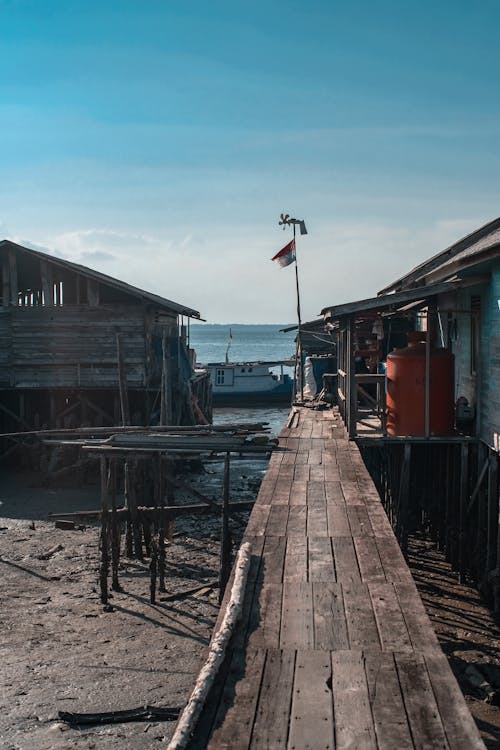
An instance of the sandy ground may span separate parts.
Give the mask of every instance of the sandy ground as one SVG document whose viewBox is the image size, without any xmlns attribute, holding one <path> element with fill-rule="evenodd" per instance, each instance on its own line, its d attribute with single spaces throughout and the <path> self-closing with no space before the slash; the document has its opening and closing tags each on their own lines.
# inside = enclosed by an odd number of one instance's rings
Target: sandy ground
<svg viewBox="0 0 500 750">
<path fill-rule="evenodd" d="M 5 474 L 0 478 L 0 567 L 2 578 L 0 613 L 2 678 L 1 682 L 0 743 L 2 750 L 44 750 L 63 748 L 142 750 L 171 737 L 175 722 L 137 722 L 74 729 L 59 720 L 58 711 L 86 712 L 120 710 L 147 705 L 177 708 L 183 707 L 202 662 L 218 610 L 219 521 L 212 518 L 178 519 L 174 541 L 167 549 L 167 591 L 154 606 L 149 603 L 149 578 L 147 564 L 123 559 L 120 574 L 124 592 L 112 594 L 113 612 L 104 613 L 97 594 L 98 528 L 91 525 L 82 530 L 61 531 L 45 519 L 47 511 L 97 507 L 97 489 L 94 485 L 83 489 L 39 487 L 36 476 Z M 473 587 L 460 586 L 441 556 L 424 540 L 415 538 L 410 547 L 410 564 L 425 604 L 488 748 L 500 747 L 500 709 L 481 701 L 463 674 L 468 664 L 491 669 L 490 679 L 500 674 L 499 632 L 489 612 Z M 232 499 L 244 499 L 256 491 L 265 466 L 242 465 L 235 470 Z M 221 471 L 214 465 L 199 481 L 216 495 Z M 204 592 L 162 602 L 162 597 L 187 590 L 204 583 Z M 235 540 L 241 538 L 247 515 L 240 514 L 231 522 Z"/>
</svg>

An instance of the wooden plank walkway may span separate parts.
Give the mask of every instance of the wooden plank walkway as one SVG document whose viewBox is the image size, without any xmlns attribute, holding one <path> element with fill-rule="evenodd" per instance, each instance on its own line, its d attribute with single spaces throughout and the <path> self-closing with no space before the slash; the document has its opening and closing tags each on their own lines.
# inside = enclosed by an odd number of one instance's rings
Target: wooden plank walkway
<svg viewBox="0 0 500 750">
<path fill-rule="evenodd" d="M 252 559 L 242 618 L 232 639 L 227 657 L 202 714 L 190 747 L 220 749 L 271 748 L 345 750 L 423 748 L 448 748 L 470 750 L 484 746 L 458 686 L 441 649 L 372 482 L 355 444 L 349 443 L 337 412 L 300 409 L 280 435 L 280 443 L 289 451 L 273 455 L 244 536 L 252 544 Z"/>
</svg>

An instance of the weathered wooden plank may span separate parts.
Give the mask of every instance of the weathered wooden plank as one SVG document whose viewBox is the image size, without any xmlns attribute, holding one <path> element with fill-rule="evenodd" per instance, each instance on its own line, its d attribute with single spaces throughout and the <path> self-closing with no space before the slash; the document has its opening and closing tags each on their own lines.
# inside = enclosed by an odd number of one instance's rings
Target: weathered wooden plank
<svg viewBox="0 0 500 750">
<path fill-rule="evenodd" d="M 347 509 L 345 505 L 335 504 L 327 504 L 327 518 L 328 532 L 330 536 L 347 537 L 350 535 L 350 527 L 347 513 Z"/>
<path fill-rule="evenodd" d="M 333 549 L 337 581 L 342 583 L 361 582 L 361 577 L 356 554 L 352 538 L 347 537 L 332 537 L 332 545 Z"/>
<path fill-rule="evenodd" d="M 324 536 L 320 537 L 314 536 L 308 536 L 308 578 L 310 582 L 331 582 L 335 581 L 335 569 L 331 541 L 330 537 Z"/>
<path fill-rule="evenodd" d="M 373 536 L 373 532 L 368 513 L 366 507 L 362 505 L 354 505 L 350 506 L 347 506 L 347 513 L 351 530 L 351 534 L 354 538 L 361 537 Z"/>
<path fill-rule="evenodd" d="M 283 478 L 280 476 L 277 480 L 273 493 L 272 498 L 272 504 L 275 505 L 281 504 L 284 505 L 288 505 L 290 500 L 290 494 L 292 485 L 292 481 L 291 477 Z M 293 467 L 289 467 L 293 471 Z"/>
<path fill-rule="evenodd" d="M 294 582 L 284 582 L 283 588 L 282 617 L 281 621 L 280 648 L 308 649 L 313 647 L 314 639 L 312 600 L 312 585 L 308 583 Z"/>
<path fill-rule="evenodd" d="M 405 621 L 414 649 L 420 652 L 426 651 L 439 652 L 440 648 L 437 637 L 415 586 L 413 582 L 407 584 L 396 582 L 394 587 L 397 594 Z"/>
<path fill-rule="evenodd" d="M 325 479 L 325 473 L 323 465 L 310 465 L 309 468 L 310 472 L 310 477 L 311 481 L 319 482 L 324 483 Z"/>
<path fill-rule="evenodd" d="M 450 747 L 454 750 L 484 750 L 484 745 L 477 728 L 468 708 L 463 695 L 452 673 L 448 662 L 444 654 L 436 652 L 435 654 L 425 654 L 424 658 L 435 698 L 437 703 L 445 733 Z"/>
<path fill-rule="evenodd" d="M 325 490 L 326 500 L 328 504 L 345 505 L 345 501 L 340 481 L 334 481 L 327 480 L 325 483 Z"/>
<path fill-rule="evenodd" d="M 258 581 L 256 585 L 246 633 L 248 648 L 278 648 L 280 637 L 283 590 L 282 584 L 274 583 L 265 583 Z"/>
<path fill-rule="evenodd" d="M 275 505 L 271 505 L 265 532 L 266 536 L 286 536 L 289 511 L 289 505 Z"/>
<path fill-rule="evenodd" d="M 363 505 L 364 501 L 356 480 L 348 478 L 341 476 L 341 486 L 345 501 L 347 505 Z"/>
<path fill-rule="evenodd" d="M 306 470 L 304 474 L 307 479 L 299 479 L 296 477 L 292 485 L 290 495 L 290 506 L 301 505 L 306 505 L 307 501 L 307 480 L 309 477 L 309 467 L 299 467 L 295 466 L 296 476 L 299 469 L 303 468 Z"/>
<path fill-rule="evenodd" d="M 268 649 L 267 655 L 251 739 L 251 747 L 272 750 L 287 747 L 288 733 L 291 707 L 293 683 L 295 667 L 295 650 Z"/>
<path fill-rule="evenodd" d="M 372 604 L 366 584 L 356 584 L 343 585 L 343 592 L 349 640 L 352 649 L 375 650 L 380 650 L 381 646 L 376 622 Z"/>
<path fill-rule="evenodd" d="M 306 536 L 288 536 L 287 541 L 284 570 L 283 581 L 298 581 L 307 582 L 308 576 L 308 541 Z"/>
<path fill-rule="evenodd" d="M 307 503 L 309 507 L 316 508 L 323 508 L 326 503 L 326 498 L 325 485 L 324 481 L 318 481 L 310 480 L 307 485 Z"/>
<path fill-rule="evenodd" d="M 269 537 L 265 536 L 264 545 L 262 553 L 262 562 L 258 576 L 258 580 L 264 580 L 269 583 L 279 583 L 282 581 L 286 546 L 286 538 L 277 536 Z"/>
<path fill-rule="evenodd" d="M 313 611 L 314 633 L 314 648 L 324 650 L 341 650 L 349 648 L 349 644 L 342 588 L 339 583 L 313 583 Z"/>
<path fill-rule="evenodd" d="M 331 670 L 329 653 L 320 651 L 299 651 L 297 653 L 291 713 L 290 718 L 289 748 L 297 750 L 331 750 L 335 747 L 332 696 L 328 685 Z"/>
<path fill-rule="evenodd" d="M 403 582 L 412 582 L 412 577 L 396 539 L 391 531 L 388 535 L 375 537 L 377 547 L 387 580 L 394 582 L 400 581 Z"/>
<path fill-rule="evenodd" d="M 251 536 L 264 535 L 270 511 L 270 505 L 259 505 L 255 504 L 252 510 L 246 529 L 245 534 Z"/>
<path fill-rule="evenodd" d="M 287 529 L 287 533 L 289 537 L 304 536 L 306 535 L 307 514 L 307 509 L 306 505 L 298 505 L 294 506 L 290 506 Z"/>
<path fill-rule="evenodd" d="M 375 582 L 386 582 L 385 574 L 375 541 L 372 537 L 360 537 L 362 536 L 353 539 L 356 552 L 357 558 L 362 580 L 366 582 L 370 581 Z"/>
<path fill-rule="evenodd" d="M 328 525 L 326 511 L 326 506 L 320 507 L 312 507 L 308 505 L 307 508 L 307 536 L 328 536 Z"/>
<path fill-rule="evenodd" d="M 362 654 L 356 651 L 336 651 L 331 654 L 332 668 L 331 680 L 334 704 L 335 736 L 337 750 L 346 750 L 350 748 L 358 750 L 376 750 L 376 737 L 371 710 Z"/>
<path fill-rule="evenodd" d="M 414 746 L 409 727 L 398 677 L 395 666 L 393 654 L 368 652 L 364 656 L 369 699 L 371 706 L 377 740 L 377 747 L 381 750 L 413 750 Z"/>
<path fill-rule="evenodd" d="M 395 659 L 405 707 L 415 746 L 432 750 L 441 750 L 448 747 L 438 708 L 423 659 L 415 654 L 396 654 Z"/>
<path fill-rule="evenodd" d="M 338 465 L 336 461 L 331 462 L 325 460 L 325 457 L 323 453 L 323 464 L 325 481 L 329 482 L 331 481 L 336 482 L 340 482 L 340 473 Z"/>
<path fill-rule="evenodd" d="M 392 651 L 406 652 L 414 650 L 412 644 L 401 609 L 399 600 L 392 584 L 384 583 L 369 583 L 368 585 L 383 651 Z"/>
<path fill-rule="evenodd" d="M 246 649 L 232 651 L 231 666 L 225 684 L 215 721 L 211 738 L 208 745 L 209 748 L 228 747 L 238 750 L 246 750 L 249 746 L 254 720 L 258 696 L 255 686 L 260 684 L 264 668 L 265 650 Z"/>
</svg>

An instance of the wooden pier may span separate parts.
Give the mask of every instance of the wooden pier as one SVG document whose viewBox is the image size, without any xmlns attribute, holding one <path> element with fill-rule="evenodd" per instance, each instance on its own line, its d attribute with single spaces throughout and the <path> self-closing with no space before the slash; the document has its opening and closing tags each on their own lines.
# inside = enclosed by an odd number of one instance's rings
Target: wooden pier
<svg viewBox="0 0 500 750">
<path fill-rule="evenodd" d="M 242 617 L 231 641 L 226 660 L 209 695 L 190 747 L 239 750 L 245 748 L 355 750 L 383 748 L 388 750 L 446 748 L 469 750 L 485 748 L 457 683 L 444 656 L 375 489 L 355 444 L 349 441 L 336 411 L 316 411 L 297 409 L 281 433 L 280 444 L 289 450 L 273 455 L 244 537 L 252 546 L 252 558 Z"/>
</svg>

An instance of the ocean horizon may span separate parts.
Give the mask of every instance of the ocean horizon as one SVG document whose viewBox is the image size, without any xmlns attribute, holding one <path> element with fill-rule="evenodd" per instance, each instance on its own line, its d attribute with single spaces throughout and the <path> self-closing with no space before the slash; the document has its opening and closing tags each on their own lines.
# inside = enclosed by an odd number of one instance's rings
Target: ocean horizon
<svg viewBox="0 0 500 750">
<path fill-rule="evenodd" d="M 190 327 L 190 346 L 195 349 L 198 363 L 203 364 L 210 362 L 224 362 L 229 345 L 228 359 L 233 362 L 287 360 L 295 355 L 295 331 L 284 333 L 279 330 L 295 324 L 253 324 L 230 323 L 226 324 L 218 323 L 192 323 Z"/>
</svg>

